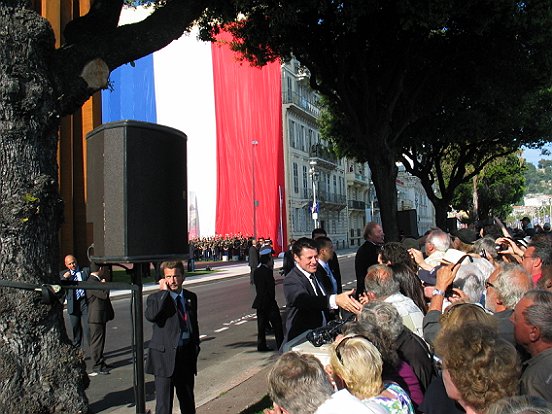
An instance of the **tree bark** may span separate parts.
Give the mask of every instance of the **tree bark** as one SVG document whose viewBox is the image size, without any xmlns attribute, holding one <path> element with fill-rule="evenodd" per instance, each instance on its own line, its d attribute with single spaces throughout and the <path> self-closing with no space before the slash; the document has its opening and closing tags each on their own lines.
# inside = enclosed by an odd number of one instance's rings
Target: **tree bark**
<svg viewBox="0 0 552 414">
<path fill-rule="evenodd" d="M 399 231 L 397 223 L 397 198 L 396 179 L 398 171 L 395 162 L 394 154 L 390 151 L 376 146 L 373 151 L 368 156 L 368 161 L 379 204 L 383 230 L 385 231 L 385 242 L 395 241 L 399 241 Z M 374 142 L 382 142 L 375 139 Z"/>
<path fill-rule="evenodd" d="M 57 282 L 57 236 L 60 222 L 62 205 L 57 189 L 57 127 L 60 119 L 52 116 L 56 111 L 54 88 L 47 64 L 47 58 L 54 50 L 54 36 L 49 24 L 34 12 L 28 9 L 4 4 L 0 6 L 0 109 L 0 241 L 0 278 L 39 284 Z M 0 287 L 0 413 L 51 413 L 56 412 L 79 413 L 87 412 L 87 399 L 84 392 L 89 383 L 82 353 L 78 352 L 70 345 L 63 322 L 62 305 L 58 302 L 51 306 L 40 304 L 40 296 L 36 292 Z"/>
<path fill-rule="evenodd" d="M 58 193 L 57 136 L 61 116 L 72 113 L 104 85 L 110 70 L 161 48 L 180 36 L 198 17 L 206 5 L 206 0 L 171 0 L 142 22 L 117 28 L 112 27 L 118 19 L 122 0 L 94 1 L 91 9 L 106 8 L 100 13 L 106 24 L 85 18 L 71 27 L 69 40 L 56 51 L 54 35 L 49 23 L 32 10 L 28 0 L 4 0 L 0 5 L 0 279 L 25 282 L 38 285 L 58 283 L 58 235 L 62 214 L 62 202 Z M 85 391 L 89 383 L 83 353 L 71 345 L 65 329 L 62 303 L 47 305 L 40 304 L 40 295 L 30 290 L 19 290 L 0 286 L 0 413 L 88 413 L 88 403 Z"/>
</svg>

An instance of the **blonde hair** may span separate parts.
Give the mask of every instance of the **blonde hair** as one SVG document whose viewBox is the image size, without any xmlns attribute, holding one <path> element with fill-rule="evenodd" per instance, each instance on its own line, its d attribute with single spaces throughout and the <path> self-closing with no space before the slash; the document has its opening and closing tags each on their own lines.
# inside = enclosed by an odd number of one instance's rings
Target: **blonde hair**
<svg viewBox="0 0 552 414">
<path fill-rule="evenodd" d="M 332 344 L 330 355 L 330 365 L 334 373 L 344 381 L 348 390 L 355 396 L 360 399 L 365 399 L 373 397 L 380 394 L 383 386 L 382 375 L 382 368 L 383 362 L 380 354 L 376 347 L 364 337 L 357 335 L 346 336 L 339 341 Z"/>
</svg>

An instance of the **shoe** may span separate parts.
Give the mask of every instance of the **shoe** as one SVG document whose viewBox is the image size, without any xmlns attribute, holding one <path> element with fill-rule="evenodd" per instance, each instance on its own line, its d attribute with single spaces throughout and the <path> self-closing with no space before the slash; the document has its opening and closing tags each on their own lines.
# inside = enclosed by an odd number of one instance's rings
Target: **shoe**
<svg viewBox="0 0 552 414">
<path fill-rule="evenodd" d="M 105 369 L 110 370 L 114 368 L 115 367 L 109 364 L 104 364 L 103 367 Z"/>
<path fill-rule="evenodd" d="M 257 349 L 258 352 L 270 352 L 274 350 L 270 347 L 266 346 L 258 346 Z"/>
<path fill-rule="evenodd" d="M 97 374 L 106 375 L 110 374 L 110 370 L 104 367 L 99 368 L 101 369 L 96 369 L 92 372 L 95 373 L 97 376 Z"/>
</svg>

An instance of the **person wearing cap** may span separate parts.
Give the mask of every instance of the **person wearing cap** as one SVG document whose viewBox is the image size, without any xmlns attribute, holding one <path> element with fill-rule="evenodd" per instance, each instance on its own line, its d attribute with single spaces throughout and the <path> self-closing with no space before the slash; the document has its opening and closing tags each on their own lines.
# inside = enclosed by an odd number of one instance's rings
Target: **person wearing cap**
<svg viewBox="0 0 552 414">
<path fill-rule="evenodd" d="M 257 325 L 258 329 L 257 344 L 257 351 L 264 352 L 272 351 L 272 348 L 268 347 L 266 341 L 266 330 L 270 321 L 275 335 L 277 349 L 279 349 L 283 341 L 284 336 L 283 331 L 282 321 L 279 308 L 275 298 L 275 281 L 273 273 L 274 262 L 272 256 L 272 247 L 266 246 L 259 251 L 259 264 L 254 273 L 254 282 L 256 290 L 256 296 L 252 306 L 257 312 Z"/>
<path fill-rule="evenodd" d="M 474 230 L 467 228 L 459 229 L 452 233 L 451 242 L 451 247 L 458 250 L 468 253 L 473 252 L 474 248 L 473 244 L 478 239 L 478 235 Z"/>
</svg>

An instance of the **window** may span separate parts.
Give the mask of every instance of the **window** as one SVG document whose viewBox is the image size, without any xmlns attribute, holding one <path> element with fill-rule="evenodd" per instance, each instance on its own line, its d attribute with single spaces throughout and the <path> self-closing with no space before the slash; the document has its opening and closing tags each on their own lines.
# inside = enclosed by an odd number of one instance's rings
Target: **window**
<svg viewBox="0 0 552 414">
<path fill-rule="evenodd" d="M 293 148 L 297 147 L 296 146 L 295 141 L 295 123 L 293 120 L 289 120 L 289 133 L 288 131 L 289 137 L 289 145 Z"/>
<path fill-rule="evenodd" d="M 297 163 L 293 163 L 293 181 L 294 191 L 295 193 L 299 193 L 299 184 L 298 171 L 298 167 Z"/>
<path fill-rule="evenodd" d="M 299 143 L 301 151 L 305 151 L 305 127 L 302 125 L 301 124 L 300 131 Z"/>
<path fill-rule="evenodd" d="M 308 198 L 308 174 L 307 167 L 305 166 L 303 166 L 303 198 Z"/>
<path fill-rule="evenodd" d="M 333 179 L 333 190 L 334 194 L 337 194 L 337 178 L 334 174 Z"/>
</svg>

